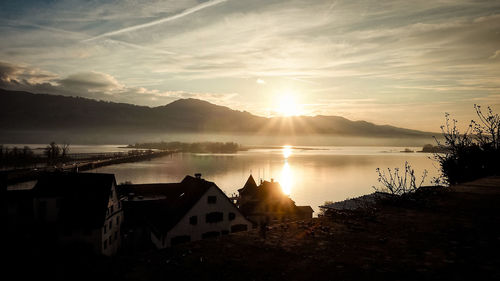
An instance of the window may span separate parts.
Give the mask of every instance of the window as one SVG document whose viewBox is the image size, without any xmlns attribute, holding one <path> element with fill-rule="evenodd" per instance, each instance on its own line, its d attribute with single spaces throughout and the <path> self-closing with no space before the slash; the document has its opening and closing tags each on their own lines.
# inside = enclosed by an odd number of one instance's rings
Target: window
<svg viewBox="0 0 500 281">
<path fill-rule="evenodd" d="M 120 223 L 120 216 L 117 216 L 116 220 L 116 224 L 119 225 Z"/>
<path fill-rule="evenodd" d="M 103 228 L 103 233 L 106 234 L 107 230 L 107 225 L 105 224 Z"/>
<path fill-rule="evenodd" d="M 223 213 L 221 212 L 212 212 L 207 214 L 206 215 L 206 222 L 209 223 L 215 223 L 219 222 L 223 220 Z"/>
<path fill-rule="evenodd" d="M 110 208 L 110 212 L 111 214 L 114 213 L 114 208 L 113 204 Z"/>
<path fill-rule="evenodd" d="M 228 219 L 231 221 L 235 219 L 236 216 L 235 213 L 231 212 L 228 214 Z"/>
<path fill-rule="evenodd" d="M 117 230 L 114 234 L 114 239 L 116 240 L 118 238 L 118 234 Z"/>
<path fill-rule="evenodd" d="M 221 233 L 223 235 L 228 235 L 229 233 L 229 231 L 227 230 L 222 230 Z"/>
<path fill-rule="evenodd" d="M 121 207 L 121 201 L 118 201 L 118 209 L 122 208 Z"/>
<path fill-rule="evenodd" d="M 215 237 L 221 236 L 219 235 L 221 234 L 217 231 L 210 231 L 212 232 L 207 232 L 202 234 L 202 239 L 210 238 Z"/>
<path fill-rule="evenodd" d="M 108 240 L 109 240 L 109 245 L 111 245 L 113 241 L 112 238 L 112 236 L 110 236 Z"/>
<path fill-rule="evenodd" d="M 182 236 L 177 236 L 172 238 L 171 241 L 171 245 L 175 245 L 183 243 L 189 242 L 191 241 L 191 237 L 188 235 L 184 235 Z"/>
<path fill-rule="evenodd" d="M 189 219 L 189 223 L 192 225 L 197 225 L 197 216 L 191 216 Z"/>
<path fill-rule="evenodd" d="M 234 233 L 234 232 L 247 231 L 248 228 L 246 224 L 239 224 L 231 226 L 231 232 Z"/>
<path fill-rule="evenodd" d="M 109 228 L 111 231 L 112 225 L 112 220 L 110 220 L 109 223 Z"/>
<path fill-rule="evenodd" d="M 107 240 L 105 240 L 103 244 L 103 248 L 106 249 L 107 249 Z"/>
<path fill-rule="evenodd" d="M 207 199 L 207 203 L 210 204 L 216 204 L 217 198 L 216 196 L 208 196 Z"/>
</svg>

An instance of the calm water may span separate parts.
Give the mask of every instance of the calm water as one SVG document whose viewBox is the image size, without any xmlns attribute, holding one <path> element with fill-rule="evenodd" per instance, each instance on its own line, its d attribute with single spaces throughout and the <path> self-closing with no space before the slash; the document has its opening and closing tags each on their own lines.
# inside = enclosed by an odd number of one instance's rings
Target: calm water
<svg viewBox="0 0 500 281">
<path fill-rule="evenodd" d="M 118 183 L 129 181 L 136 183 L 179 182 L 188 174 L 192 175 L 198 172 L 202 173 L 202 177 L 217 184 L 227 195 L 231 195 L 244 185 L 251 172 L 256 180 L 261 179 L 269 180 L 273 179 L 280 182 L 285 192 L 299 205 L 311 205 L 315 211 L 327 200 L 338 201 L 374 192 L 373 185 L 379 185 L 375 168 L 403 168 L 406 160 L 410 163 L 419 177 L 425 169 L 429 172 L 426 183 L 439 173 L 435 162 L 429 158 L 432 154 L 422 153 L 402 153 L 405 147 L 317 147 L 280 147 L 264 149 L 253 149 L 235 154 L 195 154 L 183 153 L 154 159 L 150 161 L 107 166 L 93 171 L 105 173 L 114 173 Z M 411 150 L 420 150 L 422 147 L 412 147 Z"/>
</svg>

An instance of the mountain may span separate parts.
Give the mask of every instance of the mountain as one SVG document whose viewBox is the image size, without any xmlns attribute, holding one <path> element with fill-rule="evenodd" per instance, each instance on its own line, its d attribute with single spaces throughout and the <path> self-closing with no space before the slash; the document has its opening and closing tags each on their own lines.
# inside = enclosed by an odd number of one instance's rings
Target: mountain
<svg viewBox="0 0 500 281">
<path fill-rule="evenodd" d="M 352 121 L 342 117 L 334 116 L 315 116 L 279 117 L 267 118 L 253 115 L 249 113 L 235 110 L 196 99 L 180 99 L 164 106 L 152 107 L 140 106 L 129 104 L 98 101 L 84 98 L 4 90 L 0 89 L 0 130 L 2 131 L 0 141 L 8 140 L 8 134 L 15 132 L 23 132 L 27 134 L 34 131 L 84 132 L 97 132 L 102 134 L 127 133 L 242 133 L 273 135 L 302 134 L 321 134 L 351 136 L 382 137 L 427 137 L 433 134 L 420 131 L 406 129 L 385 125 L 377 125 L 364 121 Z"/>
</svg>

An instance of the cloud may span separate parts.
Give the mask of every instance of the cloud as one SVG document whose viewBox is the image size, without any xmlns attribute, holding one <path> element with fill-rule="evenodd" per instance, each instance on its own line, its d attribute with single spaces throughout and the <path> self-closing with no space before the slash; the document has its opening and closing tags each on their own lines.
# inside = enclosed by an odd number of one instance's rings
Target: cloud
<svg viewBox="0 0 500 281">
<path fill-rule="evenodd" d="M 24 65 L 18 65 L 5 62 L 0 62 L 0 81 L 7 84 L 11 83 L 36 84 L 40 84 L 49 82 L 57 78 L 57 75 L 48 71 L 41 70 L 37 68 L 31 68 Z"/>
<path fill-rule="evenodd" d="M 67 77 L 58 81 L 58 84 L 64 88 L 68 89 L 72 91 L 83 91 L 94 92 L 111 93 L 122 90 L 126 87 L 121 85 L 114 77 L 108 74 L 97 72 L 84 72 L 70 75 Z"/>
<path fill-rule="evenodd" d="M 128 86 L 119 82 L 116 78 L 109 74 L 94 71 L 74 73 L 62 78 L 52 73 L 25 65 L 18 65 L 4 62 L 0 62 L 0 88 L 27 91 L 35 93 L 41 93 L 56 94 L 70 96 L 77 96 L 94 99 L 128 103 L 151 106 L 163 105 L 182 98 L 192 98 L 205 100 L 216 104 L 229 106 L 234 105 L 232 99 L 238 95 L 237 93 L 222 93 L 200 92 L 176 91 L 161 91 L 157 89 L 148 89 L 144 87 L 138 87 Z"/>
<path fill-rule="evenodd" d="M 207 8 L 227 1 L 228 0 L 215 0 L 203 2 L 196 6 L 189 8 L 185 10 L 180 13 L 150 22 L 136 25 L 109 32 L 104 33 L 100 35 L 84 40 L 84 42 L 92 41 L 100 38 L 117 35 L 124 33 L 146 28 L 161 24 L 181 18 L 189 15 L 196 12 Z"/>
</svg>

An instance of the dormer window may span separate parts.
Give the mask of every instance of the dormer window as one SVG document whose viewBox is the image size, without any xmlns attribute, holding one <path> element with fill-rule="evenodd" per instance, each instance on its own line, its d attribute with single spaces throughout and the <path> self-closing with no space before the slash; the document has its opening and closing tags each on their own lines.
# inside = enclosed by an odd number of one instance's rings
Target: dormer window
<svg viewBox="0 0 500 281">
<path fill-rule="evenodd" d="M 198 222 L 197 216 L 191 216 L 189 220 L 189 223 L 192 225 L 197 225 L 197 220 Z"/>
</svg>

